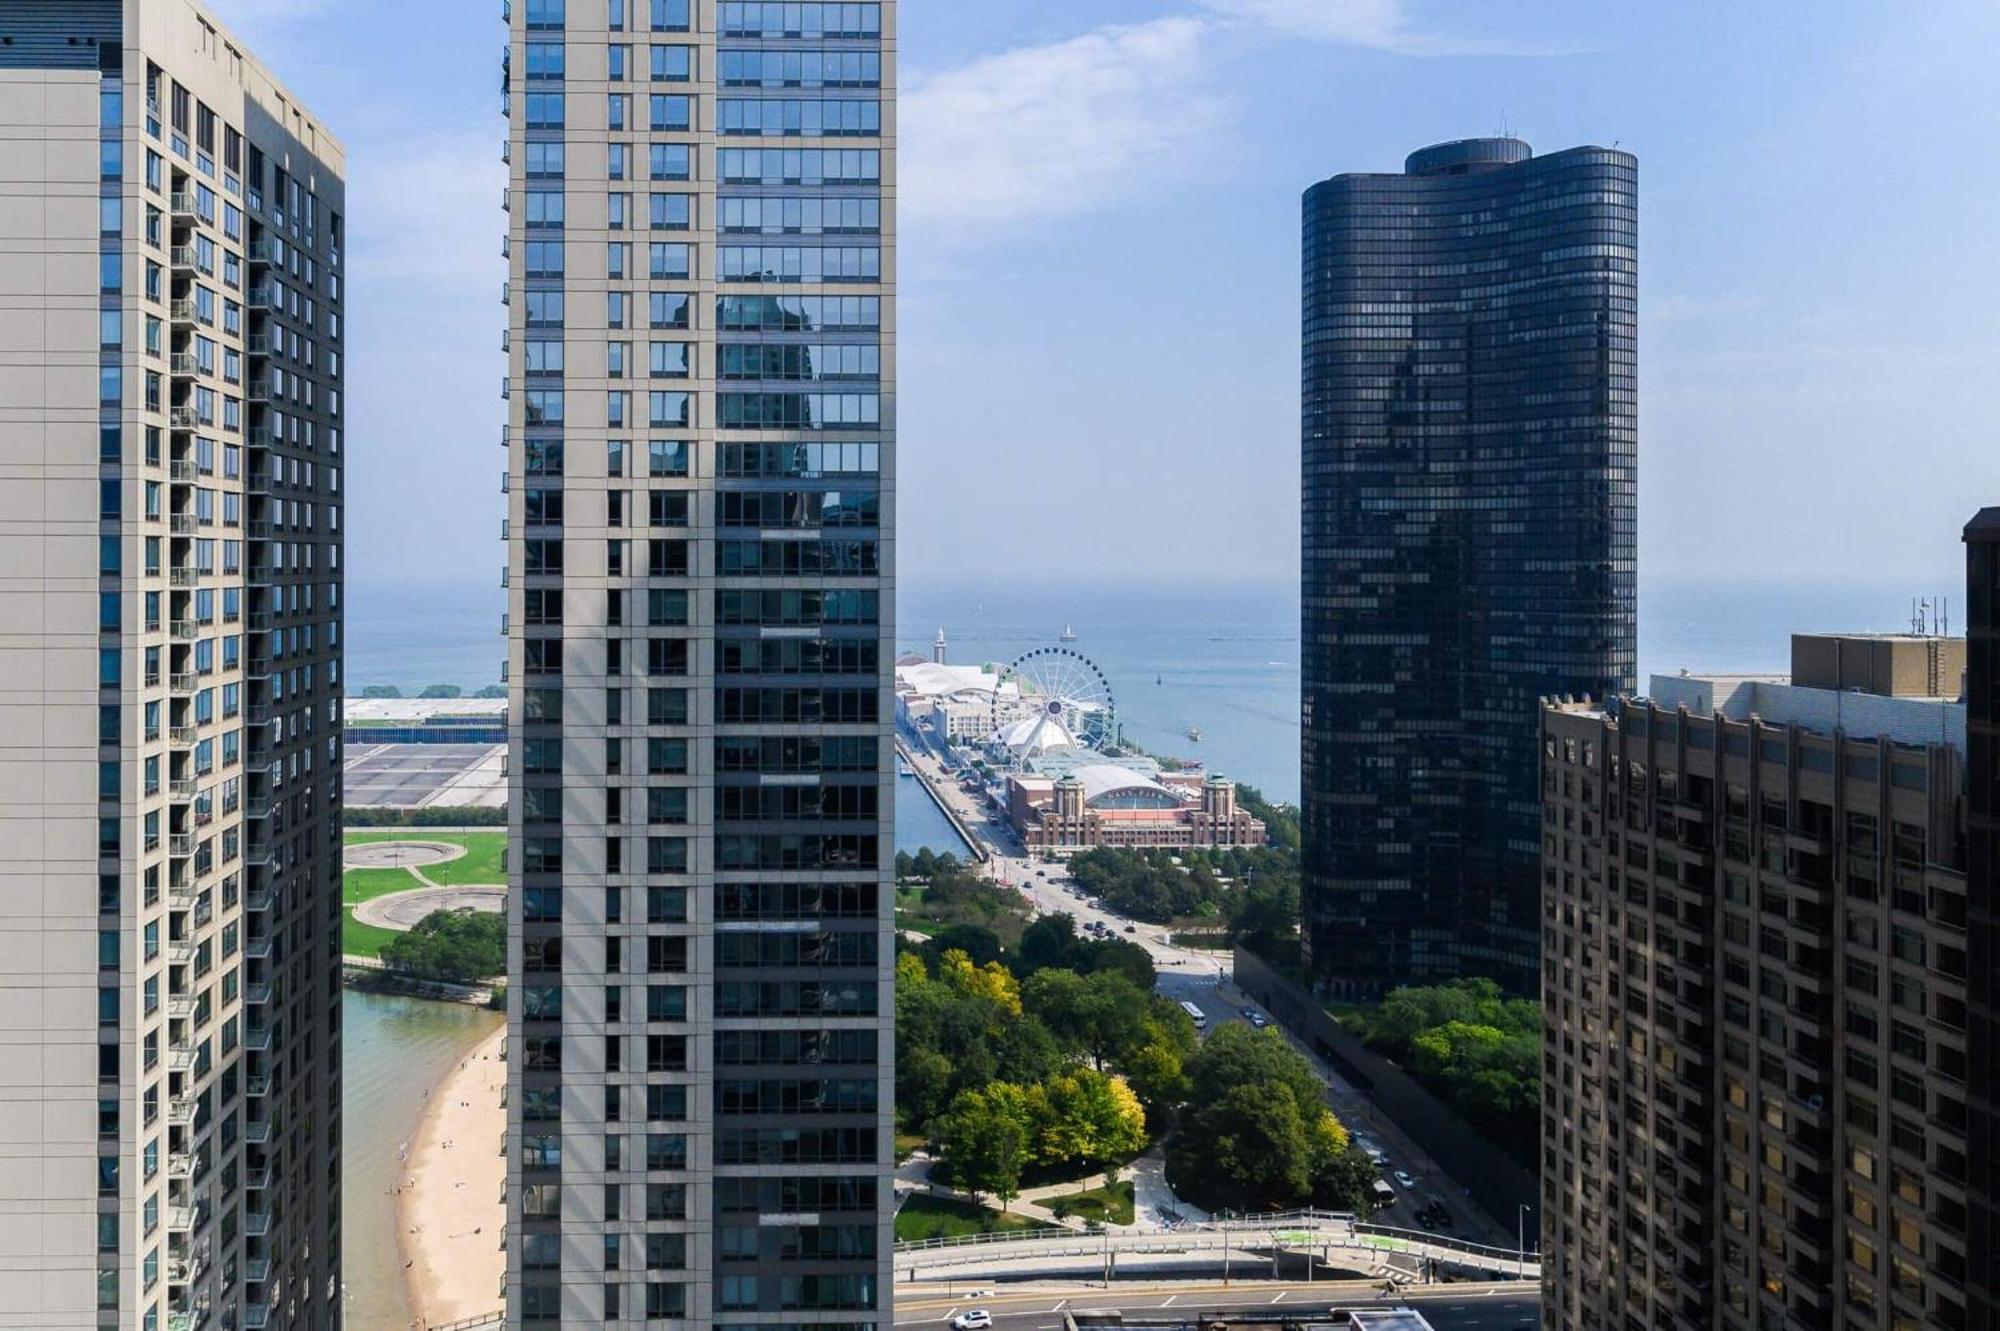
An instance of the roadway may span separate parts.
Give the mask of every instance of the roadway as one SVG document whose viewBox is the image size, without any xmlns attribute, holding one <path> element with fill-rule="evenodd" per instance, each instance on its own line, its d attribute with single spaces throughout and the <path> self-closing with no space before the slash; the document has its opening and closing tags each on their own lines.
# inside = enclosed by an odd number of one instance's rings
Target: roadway
<svg viewBox="0 0 2000 1331">
<path fill-rule="evenodd" d="M 1409 1288 L 1387 1297 L 1376 1282 L 1254 1284 L 1205 1282 L 1110 1290 L 1070 1288 L 953 1298 L 912 1298 L 907 1290 L 897 1291 L 895 1325 L 899 1327 L 935 1327 L 947 1331 L 952 1316 L 976 1306 L 993 1314 L 993 1331 L 1060 1331 L 1063 1314 L 1116 1310 L 1133 1326 L 1222 1318 L 1238 1321 L 1279 1317 L 1304 1320 L 1328 1317 L 1332 1310 L 1415 1308 L 1439 1331 L 1528 1331 L 1539 1326 L 1540 1291 L 1532 1286 L 1462 1284 Z"/>
<path fill-rule="evenodd" d="M 1192 1001 L 1209 1017 L 1211 1031 L 1225 1021 L 1247 1021 L 1254 1004 L 1229 981 L 1229 954 L 1174 945 L 1163 927 L 1127 919 L 1075 891 L 1061 864 L 1034 860 L 1004 817 L 960 789 L 928 748 L 908 745 L 914 767 L 986 845 L 992 856 L 986 868 L 1000 884 L 1021 891 L 1034 914 L 1071 914 L 1081 932 L 1090 923 L 1102 924 L 1113 935 L 1146 949 L 1156 966 L 1158 992 L 1176 1001 Z M 1418 1223 L 1417 1213 L 1427 1201 L 1442 1204 L 1452 1218 L 1454 1236 L 1496 1246 L 1516 1244 L 1518 1233 L 1482 1211 L 1434 1160 L 1308 1046 L 1276 1026 L 1328 1085 L 1327 1101 L 1341 1121 L 1385 1154 L 1379 1175 L 1396 1187 L 1396 1201 L 1370 1216 L 1379 1223 L 1412 1229 L 1431 1228 Z M 1413 1190 L 1396 1185 L 1393 1175 L 1398 1169 L 1410 1173 L 1419 1185 Z"/>
</svg>

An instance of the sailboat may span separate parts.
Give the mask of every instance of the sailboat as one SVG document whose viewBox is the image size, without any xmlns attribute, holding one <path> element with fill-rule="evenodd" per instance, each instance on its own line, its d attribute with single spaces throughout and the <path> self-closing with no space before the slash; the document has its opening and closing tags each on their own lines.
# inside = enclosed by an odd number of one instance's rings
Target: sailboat
<svg viewBox="0 0 2000 1331">
<path fill-rule="evenodd" d="M 1077 636 L 1070 624 L 1066 623 L 1065 627 L 1060 636 L 1059 640 L 1064 643 L 1071 643 L 1077 641 Z"/>
</svg>

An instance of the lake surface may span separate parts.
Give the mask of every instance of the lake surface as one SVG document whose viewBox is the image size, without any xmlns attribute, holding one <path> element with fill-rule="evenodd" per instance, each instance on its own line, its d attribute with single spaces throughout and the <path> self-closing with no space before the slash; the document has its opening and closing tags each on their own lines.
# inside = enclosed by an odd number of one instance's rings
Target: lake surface
<svg viewBox="0 0 2000 1331">
<path fill-rule="evenodd" d="M 399 1153 L 415 1134 L 429 1092 L 457 1062 L 504 1021 L 503 1014 L 465 1005 L 349 991 L 343 995 L 343 1179 L 342 1183 L 344 1324 L 356 1331 L 403 1331 L 415 1315 L 405 1296 L 403 1262 L 397 1248 L 395 1198 L 390 1191 L 399 1176 Z"/>
<path fill-rule="evenodd" d="M 946 628 L 952 662 L 1007 664 L 1032 647 L 1055 646 L 1066 624 L 1078 635 L 1072 646 L 1103 671 L 1128 737 L 1148 751 L 1201 759 L 1212 770 L 1259 787 L 1270 799 L 1298 799 L 1300 611 L 1296 582 L 1255 581 L 1228 584 L 1034 583 L 999 576 L 943 582 L 910 575 L 899 588 L 898 621 L 902 650 L 927 654 L 938 627 Z M 1909 588 L 1858 583 L 1678 583 L 1642 581 L 1640 604 L 1640 678 L 1681 669 L 1766 672 L 1787 669 L 1791 632 L 1899 631 L 1909 623 Z M 349 587 L 346 678 L 351 689 L 390 683 L 412 693 L 431 683 L 454 683 L 470 691 L 496 681 L 505 650 L 497 629 L 505 592 L 495 585 L 356 584 Z M 899 782 L 899 819 L 936 850 L 956 842 L 934 808 L 904 796 Z M 1199 743 L 1187 738 L 1190 727 L 1203 731 Z M 915 849 L 899 830 L 898 848 Z"/>
</svg>

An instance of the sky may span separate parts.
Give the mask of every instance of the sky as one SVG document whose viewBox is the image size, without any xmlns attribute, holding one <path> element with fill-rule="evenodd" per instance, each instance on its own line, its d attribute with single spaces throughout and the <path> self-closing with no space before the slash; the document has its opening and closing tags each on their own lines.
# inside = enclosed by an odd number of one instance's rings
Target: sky
<svg viewBox="0 0 2000 1331">
<path fill-rule="evenodd" d="M 1810 7 L 1695 0 L 1669 5 L 1583 5 L 1507 0 L 905 0 L 900 13 L 900 576 L 909 581 L 973 582 L 1030 569 L 1107 578 L 1295 580 L 1298 562 L 1299 194 L 1315 180 L 1344 171 L 1394 171 L 1414 147 L 1507 129 L 1542 150 L 1615 143 L 1640 157 L 1641 576 L 1644 583 L 1862 582 L 1911 594 L 1953 592 L 1962 582 L 1957 530 L 1981 503 L 2000 503 L 2000 466 L 1988 376 L 2000 377 L 2000 189 L 1987 159 L 1999 135 L 2000 8 L 1985 0 L 1818 0 Z M 357 581 L 497 586 L 500 564 L 502 195 L 499 0 L 209 0 L 345 141 L 350 170 L 348 575 Z"/>
</svg>

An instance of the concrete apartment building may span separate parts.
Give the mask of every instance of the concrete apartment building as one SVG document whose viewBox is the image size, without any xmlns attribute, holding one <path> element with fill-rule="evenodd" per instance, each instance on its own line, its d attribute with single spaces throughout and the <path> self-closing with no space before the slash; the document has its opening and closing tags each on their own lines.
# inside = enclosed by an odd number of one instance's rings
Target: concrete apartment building
<svg viewBox="0 0 2000 1331">
<path fill-rule="evenodd" d="M 1438 144 L 1410 154 L 1401 173 L 1348 173 L 1315 184 L 1304 197 L 1302 685 L 1303 943 L 1317 989 L 1339 999 L 1369 999 L 1396 985 L 1485 975 L 1522 994 L 1535 992 L 1538 937 L 1536 709 L 1542 696 L 1616 693 L 1636 686 L 1636 406 L 1637 160 L 1627 152 L 1584 146 L 1537 156 L 1520 139 L 1492 138 Z"/>
<path fill-rule="evenodd" d="M 342 153 L 335 139 L 215 18 L 189 0 L 13 0 L 0 8 L 0 954 L 0 1328 L 331 1328 L 340 1325 L 339 743 Z"/>
<path fill-rule="evenodd" d="M 1991 1170 L 1975 1166 L 1970 1110 L 1991 1100 L 1992 1062 L 1974 1057 L 1967 1041 L 1978 980 L 1969 947 L 1974 902 L 1990 901 L 1991 883 L 1968 882 L 1966 641 L 1934 637 L 1799 637 L 1790 677 L 1655 676 L 1648 696 L 1547 704 L 1542 712 L 1544 1091 L 1542 1234 L 1545 1325 L 1564 1331 L 1606 1327 L 1910 1331 L 1980 1326 L 1972 1274 L 1986 1255 L 1970 1218 L 1990 1202 Z"/>
<path fill-rule="evenodd" d="M 887 1323 L 891 1250 L 893 637 L 895 4 L 673 0 L 512 0 L 508 42 L 508 559 L 511 810 L 508 1319 L 510 1325 L 874 1328 Z"/>
</svg>

